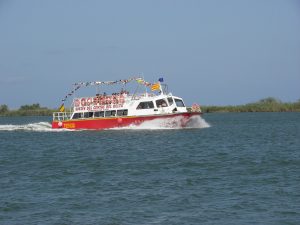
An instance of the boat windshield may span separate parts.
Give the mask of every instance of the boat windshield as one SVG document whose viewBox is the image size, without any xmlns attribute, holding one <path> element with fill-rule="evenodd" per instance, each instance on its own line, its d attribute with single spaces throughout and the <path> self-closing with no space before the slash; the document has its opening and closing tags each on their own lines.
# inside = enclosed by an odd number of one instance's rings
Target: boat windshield
<svg viewBox="0 0 300 225">
<path fill-rule="evenodd" d="M 167 98 L 168 100 L 168 102 L 170 106 L 174 104 L 173 98 L 171 97 Z"/>
<path fill-rule="evenodd" d="M 177 107 L 185 107 L 185 106 L 182 100 L 180 99 L 174 99 Z"/>
</svg>

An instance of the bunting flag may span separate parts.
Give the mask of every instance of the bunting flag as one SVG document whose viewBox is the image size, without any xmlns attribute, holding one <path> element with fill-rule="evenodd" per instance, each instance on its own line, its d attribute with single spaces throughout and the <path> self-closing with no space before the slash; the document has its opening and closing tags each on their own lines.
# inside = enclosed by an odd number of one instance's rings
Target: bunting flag
<svg viewBox="0 0 300 225">
<path fill-rule="evenodd" d="M 99 81 L 87 82 L 83 82 L 75 83 L 74 85 L 82 86 L 99 85 L 111 85 L 119 83 L 125 84 L 131 81 L 135 80 L 138 81 L 136 80 L 141 80 L 142 82 L 144 81 L 140 78 L 130 78 L 128 79 L 119 80 L 113 81 Z"/>
<path fill-rule="evenodd" d="M 156 83 L 151 86 L 151 90 L 153 91 L 160 90 L 160 83 L 158 83 L 160 82 Z"/>
<path fill-rule="evenodd" d="M 64 112 L 65 110 L 64 103 L 60 106 L 59 110 L 60 112 Z"/>
<path fill-rule="evenodd" d="M 143 80 L 141 79 L 137 79 L 136 81 L 141 84 L 143 83 Z"/>
<path fill-rule="evenodd" d="M 135 81 L 140 84 L 151 88 L 152 91 L 161 89 L 160 88 L 160 84 L 158 83 L 154 84 L 150 83 L 139 77 L 132 77 L 132 78 L 120 80 L 112 81 L 101 81 L 83 82 L 75 83 L 74 85 L 74 89 L 65 96 L 62 100 L 62 102 L 64 102 L 66 101 L 68 97 L 72 96 L 76 91 L 82 87 L 86 87 L 96 85 L 106 85 L 123 84 L 127 84 L 128 82 Z M 64 105 L 61 106 L 61 107 L 63 106 L 63 112 L 64 110 Z M 164 78 L 160 78 L 159 80 L 163 79 Z M 153 86 L 154 88 L 154 89 L 152 88 Z"/>
<path fill-rule="evenodd" d="M 152 84 L 139 77 L 135 78 L 132 78 L 120 80 L 112 81 L 101 81 L 85 82 L 81 82 L 73 84 L 78 87 L 75 88 L 75 91 L 81 87 L 81 86 L 85 86 L 98 85 L 110 85 L 119 84 L 117 83 L 125 84 L 129 82 L 134 81 L 138 82 L 140 84 L 147 86 L 151 86 Z"/>
</svg>

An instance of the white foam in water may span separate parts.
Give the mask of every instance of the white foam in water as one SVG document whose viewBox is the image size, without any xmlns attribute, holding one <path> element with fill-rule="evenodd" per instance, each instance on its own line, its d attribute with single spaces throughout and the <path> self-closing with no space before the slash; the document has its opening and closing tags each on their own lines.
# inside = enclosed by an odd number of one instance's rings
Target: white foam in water
<svg viewBox="0 0 300 225">
<path fill-rule="evenodd" d="M 126 129 L 139 130 L 146 130 L 169 129 L 182 129 L 181 124 L 182 117 L 172 118 L 156 119 L 144 122 L 139 125 L 131 125 L 126 127 L 107 129 L 110 130 L 122 130 Z M 71 131 L 75 131 L 68 129 L 52 129 L 51 123 L 47 122 L 36 122 L 38 123 L 33 123 L 18 125 L 0 125 L 0 131 L 25 131 L 46 132 L 52 132 Z M 194 128 L 207 128 L 211 126 L 202 118 L 198 116 L 194 116 L 189 119 L 186 127 L 183 129 Z"/>
<path fill-rule="evenodd" d="M 52 127 L 50 123 L 48 122 L 36 122 L 38 123 L 33 123 L 18 125 L 0 125 L 0 131 L 30 131 L 45 132 L 49 132 L 66 131 L 66 129 L 52 129 Z"/>
<path fill-rule="evenodd" d="M 181 119 L 182 121 L 183 117 L 168 118 L 160 119 L 156 119 L 144 122 L 139 125 L 131 125 L 126 127 L 118 128 L 112 128 L 118 130 L 123 129 L 146 130 L 167 129 L 181 129 L 198 128 L 207 128 L 211 126 L 202 118 L 198 116 L 192 116 L 187 123 L 187 126 L 184 128 L 182 128 L 181 123 Z"/>
</svg>

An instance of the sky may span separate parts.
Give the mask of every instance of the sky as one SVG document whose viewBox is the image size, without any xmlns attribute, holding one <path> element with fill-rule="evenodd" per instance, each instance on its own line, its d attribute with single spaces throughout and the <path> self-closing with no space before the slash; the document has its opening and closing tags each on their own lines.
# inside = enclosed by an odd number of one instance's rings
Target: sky
<svg viewBox="0 0 300 225">
<path fill-rule="evenodd" d="M 287 102 L 293 102 L 300 99 L 300 1 L 296 0 L 194 0 L 119 0 L 102 1 L 98 0 L 50 0 L 0 0 L 0 104 L 6 104 L 13 109 L 25 104 L 39 103 L 43 106 L 54 108 L 61 104 L 61 100 L 72 88 L 73 83 L 81 81 L 100 81 L 124 79 L 141 74 L 147 81 L 153 82 L 162 77 L 172 93 L 183 98 L 187 105 L 198 103 L 202 105 L 230 105 L 251 103 L 267 97 L 274 97 Z M 95 94 L 93 88 L 90 94 Z"/>
</svg>

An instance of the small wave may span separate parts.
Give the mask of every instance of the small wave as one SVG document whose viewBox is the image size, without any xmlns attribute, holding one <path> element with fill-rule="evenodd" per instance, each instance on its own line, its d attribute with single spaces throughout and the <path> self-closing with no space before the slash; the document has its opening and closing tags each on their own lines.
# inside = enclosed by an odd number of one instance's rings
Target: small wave
<svg viewBox="0 0 300 225">
<path fill-rule="evenodd" d="M 18 125 L 14 125 L 10 124 L 6 125 L 0 125 L 0 131 L 28 131 L 45 132 L 51 132 L 66 131 L 66 129 L 52 129 L 52 127 L 51 123 L 47 122 L 36 122 L 38 123 L 33 123 Z"/>
<path fill-rule="evenodd" d="M 211 125 L 202 118 L 203 117 L 197 116 L 192 116 L 189 120 L 187 124 L 187 128 L 209 128 L 210 126 Z"/>
<path fill-rule="evenodd" d="M 187 123 L 186 127 L 183 128 L 181 125 L 183 117 L 168 118 L 160 119 L 154 119 L 149 121 L 145 121 L 142 123 L 138 125 L 132 125 L 124 127 L 115 128 L 109 129 L 112 130 L 124 130 L 128 129 L 137 130 L 148 130 L 169 129 L 181 129 L 202 128 L 209 128 L 210 126 L 204 119 L 198 116 L 192 116 Z"/>
</svg>

